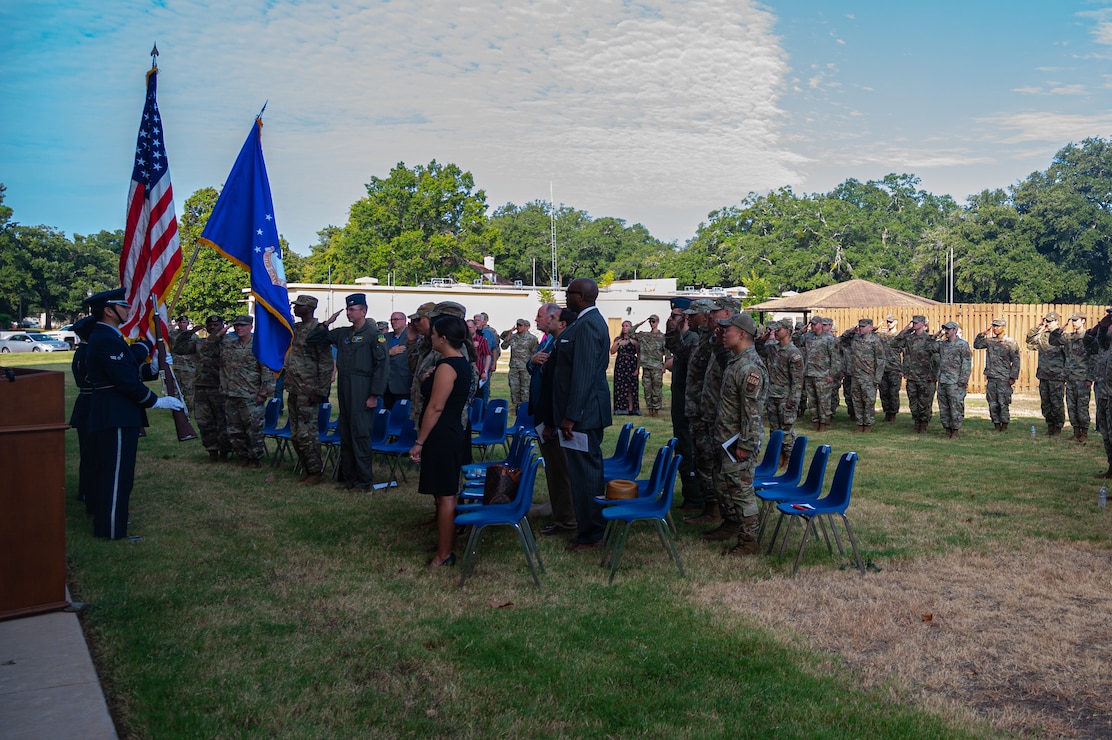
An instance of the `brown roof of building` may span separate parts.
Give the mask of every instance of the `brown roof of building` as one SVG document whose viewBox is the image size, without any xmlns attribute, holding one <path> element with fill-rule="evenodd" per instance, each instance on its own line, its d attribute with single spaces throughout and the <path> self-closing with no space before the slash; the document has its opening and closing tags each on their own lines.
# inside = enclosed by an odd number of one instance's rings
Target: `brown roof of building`
<svg viewBox="0 0 1112 740">
<path fill-rule="evenodd" d="M 812 311 L 831 308 L 866 308 L 878 306 L 915 306 L 938 305 L 936 301 L 906 292 L 893 289 L 862 279 L 855 279 L 805 292 L 796 295 L 770 300 L 753 306 L 749 306 L 747 310 L 770 311 Z"/>
</svg>

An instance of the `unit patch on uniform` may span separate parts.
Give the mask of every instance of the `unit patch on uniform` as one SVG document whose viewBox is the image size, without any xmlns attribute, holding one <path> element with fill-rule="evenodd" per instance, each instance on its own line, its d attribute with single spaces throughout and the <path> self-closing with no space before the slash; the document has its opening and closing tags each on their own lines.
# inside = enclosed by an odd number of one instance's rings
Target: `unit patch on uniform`
<svg viewBox="0 0 1112 740">
<path fill-rule="evenodd" d="M 758 372 L 751 372 L 746 376 L 745 383 L 746 393 L 754 393 L 759 389 L 761 382 L 761 378 Z"/>
</svg>

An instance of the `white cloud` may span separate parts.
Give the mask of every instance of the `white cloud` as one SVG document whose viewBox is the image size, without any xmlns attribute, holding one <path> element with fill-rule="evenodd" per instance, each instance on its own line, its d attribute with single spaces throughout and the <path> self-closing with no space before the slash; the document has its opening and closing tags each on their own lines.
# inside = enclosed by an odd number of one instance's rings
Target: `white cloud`
<svg viewBox="0 0 1112 740">
<path fill-rule="evenodd" d="M 1112 129 L 1112 113 L 1093 115 L 1066 114 L 1049 111 L 1039 112 L 1011 113 L 975 118 L 976 122 L 986 124 L 996 135 L 996 144 L 1017 144 L 1031 142 L 1041 142 L 1061 144 L 1070 141 L 1076 141 L 1089 137 L 1106 137 Z"/>
</svg>

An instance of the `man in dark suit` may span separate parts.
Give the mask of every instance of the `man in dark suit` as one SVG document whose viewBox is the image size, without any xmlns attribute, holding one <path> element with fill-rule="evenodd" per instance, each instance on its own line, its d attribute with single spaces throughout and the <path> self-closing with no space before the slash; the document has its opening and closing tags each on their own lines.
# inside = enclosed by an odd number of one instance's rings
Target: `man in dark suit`
<svg viewBox="0 0 1112 740">
<path fill-rule="evenodd" d="M 530 397 L 530 410 L 536 422 L 545 424 L 545 433 L 541 435 L 540 444 L 541 455 L 544 459 L 552 517 L 552 523 L 541 529 L 541 534 L 551 535 L 577 531 L 576 517 L 566 454 L 560 443 L 557 424 L 554 414 L 552 397 L 556 362 L 556 342 L 559 336 L 575 319 L 575 313 L 554 303 L 546 303 L 537 312 L 537 325 L 546 335 L 536 354 L 531 359 L 529 367 L 532 374 Z"/>
<path fill-rule="evenodd" d="M 94 536 L 116 540 L 127 537 L 128 507 L 134 472 L 140 428 L 143 424 L 143 409 L 151 408 L 185 409 L 181 400 L 170 397 L 160 398 L 142 383 L 140 360 L 125 340 L 118 327 L 128 318 L 128 305 L 122 288 L 93 295 L 86 301 L 98 322 L 89 335 L 87 354 L 87 378 L 92 390 L 89 409 L 87 432 L 92 438 L 95 459 L 91 494 L 94 498 Z"/>
<path fill-rule="evenodd" d="M 572 281 L 566 291 L 568 308 L 577 313 L 577 320 L 558 338 L 553 393 L 554 414 L 562 440 L 571 441 L 574 432 L 586 434 L 587 451 L 566 450 L 577 521 L 577 538 L 566 549 L 576 551 L 600 546 L 605 527 L 600 508 L 593 499 L 605 493 L 601 444 L 605 428 L 611 425 L 611 399 L 606 373 L 609 362 L 609 333 L 606 321 L 595 306 L 598 294 L 598 285 L 591 279 L 579 278 Z"/>
</svg>

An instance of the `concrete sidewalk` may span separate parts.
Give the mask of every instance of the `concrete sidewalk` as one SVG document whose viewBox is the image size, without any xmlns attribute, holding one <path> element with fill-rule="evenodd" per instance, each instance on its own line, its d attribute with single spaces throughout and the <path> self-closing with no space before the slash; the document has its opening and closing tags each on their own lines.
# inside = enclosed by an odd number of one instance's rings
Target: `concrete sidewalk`
<svg viewBox="0 0 1112 740">
<path fill-rule="evenodd" d="M 117 735 L 76 613 L 58 611 L 0 622 L 0 736 L 3 740 L 78 737 L 89 740 L 115 739 Z"/>
</svg>

